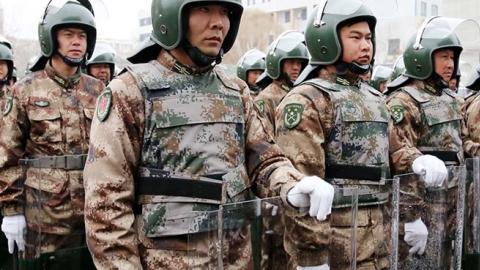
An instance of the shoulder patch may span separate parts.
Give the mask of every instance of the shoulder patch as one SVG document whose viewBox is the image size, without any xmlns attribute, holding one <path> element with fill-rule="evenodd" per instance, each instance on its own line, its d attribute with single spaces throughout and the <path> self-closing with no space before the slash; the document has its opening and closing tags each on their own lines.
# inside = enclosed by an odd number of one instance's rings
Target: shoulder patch
<svg viewBox="0 0 480 270">
<path fill-rule="evenodd" d="M 7 96 L 6 98 L 4 107 L 3 112 L 3 116 L 4 116 L 8 115 L 11 111 L 13 106 L 13 97 L 11 96 Z"/>
<path fill-rule="evenodd" d="M 264 100 L 259 100 L 255 102 L 255 104 L 261 113 L 264 113 L 265 104 Z"/>
<path fill-rule="evenodd" d="M 297 126 L 301 121 L 304 108 L 302 104 L 294 103 L 290 103 L 292 104 L 287 104 L 284 109 L 284 114 L 283 112 L 285 126 L 289 129 L 291 129 Z"/>
<path fill-rule="evenodd" d="M 102 122 L 106 120 L 109 114 L 112 103 L 112 96 L 111 89 L 107 87 L 100 95 L 97 100 L 96 110 L 98 121 Z"/>
<path fill-rule="evenodd" d="M 404 116 L 404 110 L 405 110 L 403 106 L 399 105 L 395 105 L 391 107 L 390 110 L 392 118 L 393 119 L 395 124 L 397 124 L 401 122 L 403 120 Z"/>
</svg>

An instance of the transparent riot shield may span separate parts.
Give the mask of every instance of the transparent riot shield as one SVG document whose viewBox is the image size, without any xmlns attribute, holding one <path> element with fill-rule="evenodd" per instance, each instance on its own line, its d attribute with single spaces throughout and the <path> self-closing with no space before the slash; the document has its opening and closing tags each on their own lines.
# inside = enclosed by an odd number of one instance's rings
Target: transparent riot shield
<svg viewBox="0 0 480 270">
<path fill-rule="evenodd" d="M 448 176 L 447 180 L 442 187 L 426 187 L 422 179 L 423 176 L 412 173 L 394 176 L 399 179 L 400 187 L 400 221 L 401 227 L 398 238 L 399 244 L 399 248 L 398 269 L 423 269 L 427 270 L 440 269 L 461 269 L 462 246 L 463 236 L 463 217 L 465 206 L 464 202 L 466 189 L 465 185 L 466 171 L 465 166 L 454 166 L 448 167 Z M 428 231 L 428 236 L 424 254 L 413 253 L 409 253 L 411 246 L 405 241 L 405 223 L 412 222 L 420 217 Z"/>
<path fill-rule="evenodd" d="M 25 167 L 26 177 L 24 185 L 25 203 L 25 216 L 27 224 L 27 230 L 25 238 L 25 252 L 20 254 L 19 263 L 20 270 L 92 269 L 96 269 L 86 244 L 83 209 L 84 209 L 84 198 L 82 170 L 51 169 L 45 167 L 45 159 L 20 160 Z"/>
<path fill-rule="evenodd" d="M 329 265 L 331 270 L 340 265 L 344 269 L 356 269 L 356 261 L 358 241 L 356 235 L 358 198 L 357 190 L 353 188 L 336 190 L 336 194 L 343 194 L 341 198 L 336 195 L 336 199 L 338 203 L 327 221 L 321 222 L 309 216 L 303 211 L 287 207 L 279 197 L 223 204 L 218 211 L 205 212 L 202 216 L 202 226 L 195 227 L 188 236 L 188 269 L 251 269 L 290 269 L 298 265 L 304 266 Z M 335 219 L 344 224 L 343 228 L 333 228 L 330 224 Z M 309 224 L 300 228 L 298 224 Z M 334 233 L 338 238 L 333 238 Z"/>
<path fill-rule="evenodd" d="M 465 249 L 464 254 L 464 268 L 462 269 L 469 270 L 478 269 L 480 262 L 480 200 L 477 198 L 480 198 L 480 157 L 475 157 L 477 158 L 466 159 L 467 177 L 467 195 L 465 217 L 465 238 L 464 245 Z"/>
<path fill-rule="evenodd" d="M 356 212 L 355 225 L 356 229 L 353 233 L 353 238 L 357 242 L 351 246 L 355 248 L 352 252 L 351 261 L 352 263 L 350 269 L 397 269 L 398 205 L 399 188 L 398 179 L 383 179 L 378 181 L 354 180 L 341 180 L 350 188 L 354 187 L 357 194 L 357 206 L 351 209 Z M 339 235 L 338 231 L 342 231 L 343 223 L 337 218 L 340 216 L 342 204 L 336 201 L 333 207 L 332 214 L 330 218 L 331 224 L 332 235 Z M 331 253 L 332 262 L 331 269 L 347 269 L 338 263 L 338 253 L 334 249 Z M 330 245 L 334 248 L 343 243 L 334 237 Z M 336 198 L 341 198 L 349 194 L 336 194 Z"/>
</svg>

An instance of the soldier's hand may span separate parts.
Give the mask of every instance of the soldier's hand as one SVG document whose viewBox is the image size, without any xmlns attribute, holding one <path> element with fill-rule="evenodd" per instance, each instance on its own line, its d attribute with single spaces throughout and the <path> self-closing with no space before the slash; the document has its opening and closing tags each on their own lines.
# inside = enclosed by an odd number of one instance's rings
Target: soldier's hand
<svg viewBox="0 0 480 270">
<path fill-rule="evenodd" d="M 26 223 L 24 215 L 15 215 L 13 216 L 7 216 L 3 217 L 2 226 L 1 224 L 1 229 L 4 233 L 8 241 L 8 249 L 10 254 L 13 254 L 15 242 L 17 246 L 19 251 L 25 251 L 25 246 L 24 237 L 26 233 Z"/>
<path fill-rule="evenodd" d="M 405 234 L 404 239 L 407 244 L 412 247 L 409 251 L 410 254 L 415 254 L 422 255 L 424 252 L 427 244 L 428 232 L 427 228 L 421 219 L 421 217 L 413 222 L 405 223 Z"/>
<path fill-rule="evenodd" d="M 414 160 L 412 164 L 412 169 L 414 173 L 421 175 L 423 180 L 428 187 L 442 187 L 448 175 L 448 171 L 443 161 L 434 156 L 430 155 L 422 155 Z"/>
<path fill-rule="evenodd" d="M 299 208 L 309 208 L 309 215 L 316 218 L 321 221 L 324 221 L 331 212 L 331 209 L 334 196 L 334 187 L 322 179 L 315 176 L 308 176 L 303 178 L 288 192 L 287 197 L 290 204 Z"/>
</svg>

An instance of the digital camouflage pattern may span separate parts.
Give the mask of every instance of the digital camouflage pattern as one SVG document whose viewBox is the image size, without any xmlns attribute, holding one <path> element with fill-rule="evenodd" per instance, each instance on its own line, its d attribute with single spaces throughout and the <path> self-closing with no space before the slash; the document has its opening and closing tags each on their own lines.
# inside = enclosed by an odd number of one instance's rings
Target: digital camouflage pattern
<svg viewBox="0 0 480 270">
<path fill-rule="evenodd" d="M 11 103 L 12 105 L 11 98 L 11 93 L 10 88 L 6 85 L 2 85 L 4 86 L 0 86 L 0 107 L 2 110 L 2 114 L 4 114 L 8 113 L 11 109 Z"/>
<path fill-rule="evenodd" d="M 147 195 L 135 196 L 135 189 L 140 175 L 145 177 L 155 169 L 173 175 L 187 176 L 193 180 L 202 180 L 201 176 L 222 175 L 223 191 L 221 202 L 243 200 L 250 187 L 256 189 L 260 196 L 284 195 L 303 175 L 294 169 L 289 161 L 283 155 L 266 128 L 267 124 L 255 107 L 245 83 L 239 79 L 227 77 L 219 67 L 197 70 L 180 64 L 167 51 L 162 51 L 157 59 L 146 64 L 136 65 L 110 83 L 112 102 L 108 117 L 102 123 L 95 117 L 92 127 L 92 137 L 85 173 L 87 242 L 98 269 L 182 269 L 192 264 L 199 268 L 208 267 L 210 258 L 208 244 L 215 240 L 209 238 L 208 224 L 203 223 L 202 212 L 218 207 L 219 202 L 189 197 Z M 224 232 L 233 235 L 225 242 L 229 247 L 225 254 L 236 262 L 224 259 L 225 269 L 246 269 L 251 260 L 249 237 L 241 232 L 246 228 L 241 226 Z M 188 219 L 193 215 L 198 215 L 193 227 L 183 228 L 176 222 L 169 224 L 163 221 Z M 137 205 L 141 205 L 142 211 L 134 214 Z M 188 246 L 196 249 L 195 255 L 188 251 Z M 170 185 L 176 185 L 173 179 Z"/>
<path fill-rule="evenodd" d="M 401 174 L 411 171 L 411 165 L 416 158 L 424 154 L 430 154 L 435 155 L 440 152 L 451 153 L 456 159 L 445 161 L 446 166 L 460 164 L 464 162 L 462 138 L 468 138 L 461 112 L 461 101 L 450 90 L 437 89 L 428 81 L 413 80 L 407 85 L 392 93 L 387 100 L 387 105 L 390 109 L 402 107 L 404 118 L 391 124 L 389 129 L 390 135 L 390 156 L 395 174 Z M 455 177 L 450 177 L 448 183 L 448 194 L 444 191 L 425 187 L 422 181 L 403 181 L 401 188 L 402 192 L 400 204 L 400 223 L 411 222 L 423 216 L 429 231 L 441 233 L 447 230 L 449 235 L 454 235 L 455 223 L 457 183 Z M 408 254 L 408 247 L 403 240 L 403 231 L 400 231 L 400 261 L 404 260 Z M 444 250 L 437 250 L 436 252 L 448 252 L 449 247 L 444 243 Z M 426 217 L 438 217 L 438 223 L 433 219 L 425 220 Z M 444 223 L 439 221 L 445 216 Z"/>
<path fill-rule="evenodd" d="M 319 78 L 307 81 L 295 88 L 286 95 L 276 110 L 276 141 L 299 170 L 307 175 L 316 175 L 325 179 L 337 187 L 367 187 L 366 181 L 351 179 L 329 179 L 326 170 L 329 166 L 340 165 L 353 165 L 365 167 L 375 167 L 384 171 L 388 176 L 388 123 L 390 118 L 382 94 L 356 78 L 345 79 L 329 73 L 326 69 L 321 69 Z M 351 253 L 351 238 L 352 214 L 349 208 L 332 209 L 332 214 L 326 222 L 320 222 L 307 215 L 288 212 L 285 216 L 285 248 L 291 257 L 288 269 L 295 269 L 296 265 L 307 266 L 320 265 L 328 261 L 331 269 L 350 269 Z M 387 239 L 388 218 L 384 218 L 382 206 L 365 206 L 358 209 L 357 246 L 357 267 L 364 269 L 387 269 L 389 265 Z M 285 116 L 290 104 L 303 108 L 300 122 L 294 126 Z"/>
<path fill-rule="evenodd" d="M 463 148 L 466 155 L 471 157 L 475 157 L 480 156 L 480 129 L 478 123 L 480 123 L 480 95 L 478 91 L 476 93 L 466 97 L 464 104 L 462 106 L 462 112 L 464 116 L 466 128 L 463 132 L 469 135 L 465 137 L 463 144 Z"/>
<path fill-rule="evenodd" d="M 261 111 L 271 124 L 274 128 L 275 120 L 275 110 L 276 108 L 284 97 L 292 88 L 281 81 L 275 80 L 272 83 L 259 93 L 255 99 L 255 102 Z"/>
<path fill-rule="evenodd" d="M 61 78 L 49 64 L 44 70 L 30 74 L 14 86 L 11 109 L 5 111 L 0 123 L 1 128 L 0 133 L 0 200 L 3 204 L 2 211 L 4 215 L 25 214 L 27 222 L 27 251 L 38 248 L 43 252 L 53 251 L 67 243 L 78 231 L 82 232 L 84 199 L 82 170 L 68 170 L 56 168 L 36 168 L 18 165 L 20 159 L 50 156 L 87 154 L 90 126 L 94 111 L 96 98 L 103 88 L 103 83 L 79 72 L 71 78 Z M 29 240 L 37 240 L 42 237 L 42 247 L 34 246 L 40 242 L 33 243 Z"/>
</svg>

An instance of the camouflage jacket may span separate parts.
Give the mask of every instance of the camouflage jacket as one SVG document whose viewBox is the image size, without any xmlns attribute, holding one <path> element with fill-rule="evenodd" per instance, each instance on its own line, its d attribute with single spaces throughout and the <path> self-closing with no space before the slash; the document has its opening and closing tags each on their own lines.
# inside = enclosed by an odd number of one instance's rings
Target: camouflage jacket
<svg viewBox="0 0 480 270">
<path fill-rule="evenodd" d="M 465 125 L 463 133 L 464 139 L 463 143 L 463 147 L 464 151 L 467 156 L 472 157 L 480 156 L 480 130 L 479 126 L 480 120 L 480 92 L 471 92 L 471 94 L 465 97 L 465 101 L 462 107 L 462 112 L 464 116 L 465 121 Z"/>
<path fill-rule="evenodd" d="M 222 196 L 231 196 L 247 187 L 256 185 L 258 193 L 263 196 L 281 195 L 285 199 L 286 193 L 303 175 L 294 169 L 290 162 L 285 158 L 269 133 L 265 132 L 265 120 L 261 118 L 249 94 L 249 89 L 243 81 L 227 77 L 219 67 L 205 70 L 195 70 L 178 62 L 167 51 L 162 51 L 157 60 L 135 67 L 114 79 L 100 97 L 92 127 L 89 155 L 84 173 L 86 197 L 86 218 L 87 240 L 98 269 L 124 268 L 129 269 L 141 269 L 139 244 L 146 248 L 159 249 L 178 249 L 179 242 L 171 243 L 168 238 L 152 236 L 170 235 L 165 226 L 152 227 L 143 225 L 152 219 L 148 214 L 159 210 L 174 215 L 177 210 L 183 215 L 194 210 L 184 202 L 201 202 L 194 199 L 168 196 L 134 196 L 139 176 L 148 176 L 154 167 L 176 175 L 184 175 L 200 180 L 200 176 L 243 170 L 246 174 L 242 181 L 232 181 L 241 185 L 229 188 L 230 179 L 223 178 L 226 192 Z M 140 203 L 142 209 L 141 214 L 134 215 L 133 208 Z M 170 216 L 158 221 L 174 218 Z M 149 86 L 147 92 L 142 86 Z M 147 232 L 145 228 L 155 228 Z M 112 104 L 107 107 L 100 104 Z"/>
<path fill-rule="evenodd" d="M 96 98 L 104 87 L 102 82 L 79 72 L 71 78 L 63 78 L 55 72 L 51 66 L 47 65 L 44 70 L 29 74 L 22 80 L 16 83 L 13 89 L 13 98 L 7 99 L 0 124 L 0 184 L 0 201 L 5 202 L 2 210 L 4 215 L 11 215 L 23 213 L 23 184 L 32 188 L 48 192 L 53 196 L 70 189 L 70 197 L 74 199 L 80 216 L 83 212 L 83 183 L 81 170 L 77 171 L 71 171 L 55 168 L 43 168 L 23 167 L 18 165 L 20 159 L 29 159 L 47 156 L 55 156 L 87 154 L 90 126 L 94 111 Z M 61 198 L 68 201 L 70 198 Z"/>
<path fill-rule="evenodd" d="M 424 154 L 451 153 L 453 161 L 446 162 L 446 165 L 463 162 L 462 133 L 464 126 L 460 109 L 461 101 L 449 90 L 436 90 L 424 81 L 413 80 L 410 84 L 395 91 L 387 98 L 387 105 L 391 113 L 393 121 L 390 126 L 390 157 L 394 173 L 398 174 L 411 172 L 411 165 L 416 158 Z M 425 206 L 423 195 L 424 189 L 423 183 L 413 183 L 400 187 L 405 194 L 411 194 L 404 198 L 401 207 L 401 219 L 411 221 L 418 218 Z"/>
<path fill-rule="evenodd" d="M 0 86 L 0 107 L 3 111 L 5 103 L 5 102 L 11 95 L 10 87 L 5 84 L 6 85 Z"/>
<path fill-rule="evenodd" d="M 329 166 L 355 165 L 383 170 L 385 178 L 388 173 L 388 137 L 387 133 L 389 117 L 383 96 L 377 91 L 366 84 L 357 80 L 350 81 L 322 72 L 320 78 L 307 81 L 295 88 L 285 97 L 276 110 L 276 138 L 277 142 L 299 170 L 307 175 L 315 175 L 325 178 Z"/>
<path fill-rule="evenodd" d="M 290 87 L 280 81 L 274 80 L 272 83 L 259 93 L 255 99 L 256 104 L 264 115 L 269 121 L 274 128 L 275 120 L 275 109 L 280 103 L 284 97 L 291 89 Z"/>
</svg>

